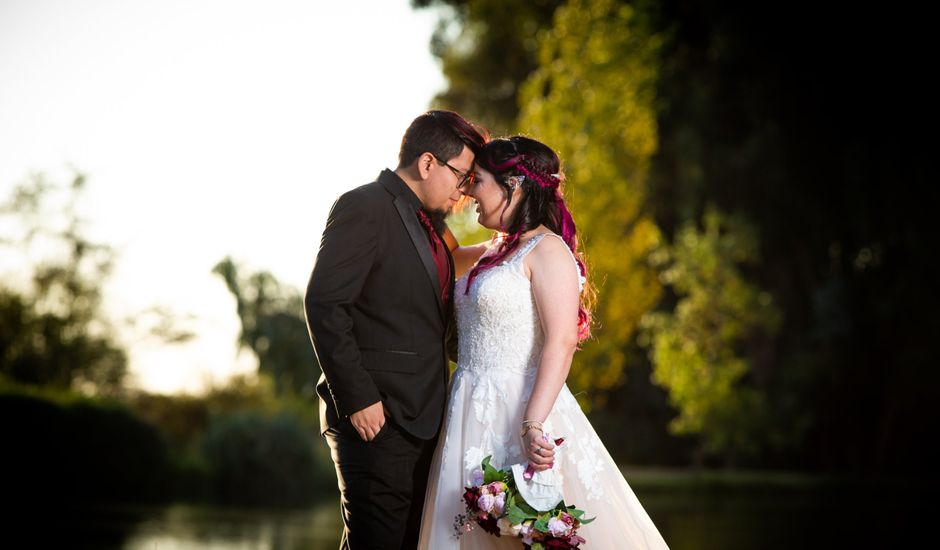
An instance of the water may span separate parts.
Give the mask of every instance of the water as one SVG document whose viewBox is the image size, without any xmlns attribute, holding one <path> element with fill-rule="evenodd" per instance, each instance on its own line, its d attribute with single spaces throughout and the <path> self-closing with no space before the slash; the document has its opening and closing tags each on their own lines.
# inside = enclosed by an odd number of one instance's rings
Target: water
<svg viewBox="0 0 940 550">
<path fill-rule="evenodd" d="M 913 536 L 910 495 L 880 487 L 860 485 L 842 486 L 760 485 L 716 486 L 674 481 L 635 488 L 638 496 L 673 550 L 769 550 L 799 548 L 904 547 Z M 239 510 L 205 506 L 175 505 L 159 508 L 86 510 L 67 527 L 74 536 L 69 547 L 96 548 L 121 548 L 127 550 L 177 550 L 200 549 L 227 550 L 303 550 L 337 549 L 342 526 L 337 502 L 330 500 L 303 510 L 292 511 L 262 510 Z M 588 541 L 585 550 L 602 550 Z"/>
<path fill-rule="evenodd" d="M 300 550 L 337 549 L 342 525 L 338 503 L 332 501 L 299 511 L 231 510 L 185 505 L 172 506 L 151 515 L 136 528 L 122 548 L 128 550 L 176 550 L 199 549 L 230 550 Z"/>
</svg>

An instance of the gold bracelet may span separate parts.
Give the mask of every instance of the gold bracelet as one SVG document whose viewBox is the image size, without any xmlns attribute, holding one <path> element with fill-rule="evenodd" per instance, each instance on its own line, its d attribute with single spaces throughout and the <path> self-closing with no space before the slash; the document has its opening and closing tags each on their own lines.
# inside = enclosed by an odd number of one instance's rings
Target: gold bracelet
<svg viewBox="0 0 940 550">
<path fill-rule="evenodd" d="M 543 433 L 544 433 L 544 428 L 542 422 L 533 420 L 527 420 L 522 423 L 523 427 L 521 432 L 520 437 L 525 437 L 528 431 L 532 429 L 536 429 Z"/>
</svg>

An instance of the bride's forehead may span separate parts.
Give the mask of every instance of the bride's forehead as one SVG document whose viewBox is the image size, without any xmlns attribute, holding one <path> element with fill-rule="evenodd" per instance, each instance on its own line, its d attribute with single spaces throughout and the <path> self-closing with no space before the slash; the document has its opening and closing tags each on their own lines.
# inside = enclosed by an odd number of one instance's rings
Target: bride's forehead
<svg viewBox="0 0 940 550">
<path fill-rule="evenodd" d="M 483 177 L 493 178 L 493 173 L 488 170 L 479 164 L 477 162 L 474 166 L 474 171 L 478 176 Z"/>
</svg>

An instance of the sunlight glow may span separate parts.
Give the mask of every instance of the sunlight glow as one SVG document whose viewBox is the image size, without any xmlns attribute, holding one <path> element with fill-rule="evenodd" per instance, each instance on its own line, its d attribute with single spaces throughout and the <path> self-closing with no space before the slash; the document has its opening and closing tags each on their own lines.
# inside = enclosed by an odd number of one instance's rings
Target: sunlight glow
<svg viewBox="0 0 940 550">
<path fill-rule="evenodd" d="M 141 388 L 159 392 L 193 391 L 256 367 L 246 353 L 236 358 L 235 342 L 239 328 L 232 297 L 210 268 L 228 254 L 251 270 L 268 270 L 285 283 L 302 290 L 314 259 L 328 209 L 340 192 L 372 180 L 382 168 L 394 166 L 402 132 L 445 84 L 428 46 L 437 15 L 431 10 L 412 11 L 407 0 L 336 2 L 286 1 L 211 1 L 47 0 L 0 2 L 0 198 L 31 172 L 44 171 L 63 184 L 62 169 L 70 164 L 89 176 L 82 212 L 89 221 L 88 236 L 117 248 L 118 262 L 106 295 L 110 314 L 117 320 L 156 305 L 196 318 L 186 326 L 199 336 L 188 344 L 170 347 L 130 342 L 132 376 Z M 0 257 L 0 274 L 12 268 Z"/>
</svg>

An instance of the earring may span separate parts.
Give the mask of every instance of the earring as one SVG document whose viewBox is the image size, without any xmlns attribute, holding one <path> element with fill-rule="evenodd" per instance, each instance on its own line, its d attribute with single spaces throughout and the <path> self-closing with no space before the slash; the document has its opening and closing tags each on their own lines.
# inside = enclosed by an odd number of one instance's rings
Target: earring
<svg viewBox="0 0 940 550">
<path fill-rule="evenodd" d="M 509 185 L 511 190 L 514 190 L 517 186 L 521 186 L 525 179 L 525 176 L 521 175 L 511 176 L 507 177 L 507 182 Z"/>
</svg>

